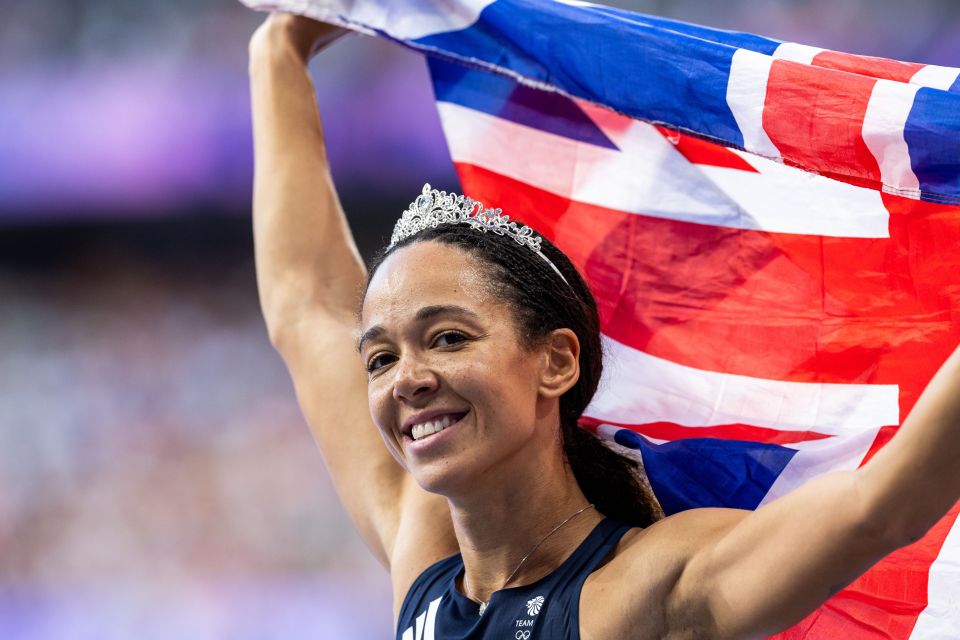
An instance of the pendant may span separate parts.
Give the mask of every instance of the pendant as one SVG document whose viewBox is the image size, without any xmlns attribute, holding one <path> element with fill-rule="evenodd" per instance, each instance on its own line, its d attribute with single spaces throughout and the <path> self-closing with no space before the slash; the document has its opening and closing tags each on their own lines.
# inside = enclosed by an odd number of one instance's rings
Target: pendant
<svg viewBox="0 0 960 640">
<path fill-rule="evenodd" d="M 488 603 L 486 602 L 481 602 L 480 605 L 479 610 L 479 614 L 477 615 L 481 616 L 483 615 L 487 607 Z"/>
</svg>

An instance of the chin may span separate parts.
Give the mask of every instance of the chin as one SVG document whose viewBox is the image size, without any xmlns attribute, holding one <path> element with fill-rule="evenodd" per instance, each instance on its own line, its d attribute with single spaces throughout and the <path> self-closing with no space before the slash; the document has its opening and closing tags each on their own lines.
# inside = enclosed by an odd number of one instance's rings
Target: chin
<svg viewBox="0 0 960 640">
<path fill-rule="evenodd" d="M 426 465 L 419 465 L 415 468 L 408 468 L 418 485 L 426 492 L 451 497 L 462 494 L 476 484 L 475 475 L 467 469 L 448 460 L 439 460 Z"/>
</svg>

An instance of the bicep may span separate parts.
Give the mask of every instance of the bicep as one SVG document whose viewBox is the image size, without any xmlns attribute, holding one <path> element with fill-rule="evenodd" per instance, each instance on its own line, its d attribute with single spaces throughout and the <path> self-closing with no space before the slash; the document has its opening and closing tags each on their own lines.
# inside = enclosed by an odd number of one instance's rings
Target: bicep
<svg viewBox="0 0 960 640">
<path fill-rule="evenodd" d="M 892 550 L 888 541 L 879 532 L 870 530 L 854 472 L 842 472 L 817 478 L 795 491 L 752 512 L 740 512 L 739 517 L 728 517 L 725 525 L 711 530 L 694 548 L 675 590 L 677 610 L 684 608 L 697 612 L 701 622 L 719 637 L 764 637 L 788 627 L 804 617 Z"/>
</svg>

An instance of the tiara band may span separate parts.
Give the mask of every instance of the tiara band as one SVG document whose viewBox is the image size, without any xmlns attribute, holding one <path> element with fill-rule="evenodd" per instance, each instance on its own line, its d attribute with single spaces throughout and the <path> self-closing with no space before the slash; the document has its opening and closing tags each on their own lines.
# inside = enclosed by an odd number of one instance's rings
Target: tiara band
<svg viewBox="0 0 960 640">
<path fill-rule="evenodd" d="M 432 189 L 429 184 L 425 184 L 420 195 L 409 205 L 395 225 L 388 248 L 388 252 L 399 242 L 428 228 L 434 228 L 442 224 L 465 224 L 484 232 L 492 232 L 502 236 L 508 236 L 522 246 L 529 248 L 542 259 L 567 283 L 566 279 L 556 266 L 540 249 L 542 238 L 534 233 L 531 227 L 512 221 L 498 208 L 484 208 L 483 204 L 465 196 Z"/>
</svg>

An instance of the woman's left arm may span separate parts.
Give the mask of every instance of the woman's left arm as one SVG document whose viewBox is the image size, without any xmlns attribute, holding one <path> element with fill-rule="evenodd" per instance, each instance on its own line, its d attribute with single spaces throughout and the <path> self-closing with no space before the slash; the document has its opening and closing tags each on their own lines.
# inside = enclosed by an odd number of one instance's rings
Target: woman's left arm
<svg viewBox="0 0 960 640">
<path fill-rule="evenodd" d="M 919 540 L 960 498 L 960 347 L 947 360 L 929 384 L 894 438 L 856 473 L 863 497 L 872 507 L 874 517 L 892 533 L 901 546 Z"/>
<path fill-rule="evenodd" d="M 889 553 L 922 537 L 960 498 L 960 348 L 940 368 L 893 439 L 860 470 L 825 475 L 751 513 L 728 519 L 729 526 L 713 527 L 711 514 L 689 512 L 687 533 L 694 536 L 697 529 L 711 533 L 693 546 L 668 599 L 667 625 L 675 629 L 697 627 L 708 631 L 709 637 L 749 638 L 767 636 L 794 624 Z"/>
</svg>

